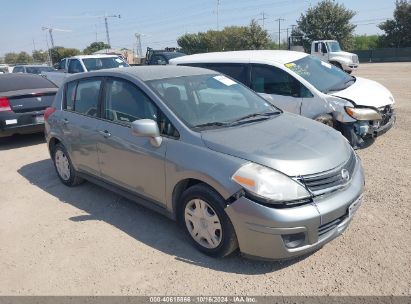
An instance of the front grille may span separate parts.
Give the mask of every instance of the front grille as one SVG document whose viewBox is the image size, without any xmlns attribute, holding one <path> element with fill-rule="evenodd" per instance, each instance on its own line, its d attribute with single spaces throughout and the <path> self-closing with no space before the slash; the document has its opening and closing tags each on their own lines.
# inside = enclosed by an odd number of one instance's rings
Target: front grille
<svg viewBox="0 0 411 304">
<path fill-rule="evenodd" d="M 334 229 L 346 219 L 347 215 L 347 213 L 339 218 L 336 219 L 328 223 L 321 225 L 318 229 L 318 236 L 320 237 L 324 235 L 328 232 Z"/>
<path fill-rule="evenodd" d="M 350 181 L 354 171 L 356 163 L 356 156 L 354 151 L 352 151 L 349 159 L 346 163 L 339 167 L 335 169 L 325 172 L 318 174 L 308 175 L 295 178 L 300 182 L 306 185 L 309 190 L 315 195 L 318 195 L 338 189 L 344 186 Z M 345 175 L 344 176 L 343 171 L 345 171 Z M 348 180 L 347 177 L 347 171 L 348 173 Z"/>
</svg>

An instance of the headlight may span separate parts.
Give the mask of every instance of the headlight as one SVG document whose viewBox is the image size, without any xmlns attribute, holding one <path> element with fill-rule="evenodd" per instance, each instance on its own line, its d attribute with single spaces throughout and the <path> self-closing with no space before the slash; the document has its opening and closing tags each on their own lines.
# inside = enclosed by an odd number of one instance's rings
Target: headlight
<svg viewBox="0 0 411 304">
<path fill-rule="evenodd" d="M 373 109 L 369 108 L 361 108 L 345 107 L 345 110 L 348 115 L 357 120 L 380 120 L 383 118 L 382 117 L 379 112 Z"/>
<path fill-rule="evenodd" d="M 247 190 L 260 197 L 278 202 L 299 200 L 310 197 L 310 193 L 302 185 L 283 174 L 263 166 L 253 163 L 248 163 L 239 168 L 232 177 L 233 180 Z"/>
</svg>

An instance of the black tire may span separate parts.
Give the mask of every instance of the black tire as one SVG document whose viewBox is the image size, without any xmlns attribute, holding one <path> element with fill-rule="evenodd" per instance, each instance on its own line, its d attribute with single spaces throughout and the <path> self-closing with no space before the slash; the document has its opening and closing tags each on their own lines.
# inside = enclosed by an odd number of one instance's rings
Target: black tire
<svg viewBox="0 0 411 304">
<path fill-rule="evenodd" d="M 224 199 L 214 190 L 210 187 L 204 184 L 197 184 L 184 191 L 181 197 L 178 212 L 178 221 L 193 244 L 198 250 L 207 255 L 214 257 L 222 257 L 227 256 L 234 252 L 238 247 L 238 243 L 234 228 L 224 209 L 225 205 Z M 185 212 L 186 206 L 194 199 L 200 199 L 206 202 L 215 212 L 219 220 L 221 227 L 221 240 L 218 246 L 214 248 L 209 248 L 205 247 L 196 241 L 191 235 L 187 227 L 185 219 Z"/>
<path fill-rule="evenodd" d="M 80 178 L 75 170 L 73 166 L 70 158 L 65 147 L 60 143 L 59 143 L 54 146 L 53 153 L 52 152 L 53 158 L 53 163 L 57 174 L 62 183 L 66 185 L 67 186 L 72 187 L 80 184 L 84 182 L 84 179 Z M 69 170 L 70 174 L 69 173 L 69 178 L 63 178 L 60 174 L 56 164 L 56 155 L 59 151 L 64 154 L 68 161 Z"/>
<path fill-rule="evenodd" d="M 334 120 L 332 116 L 333 115 L 327 114 L 323 114 L 313 119 L 316 121 L 324 124 L 331 127 L 331 128 L 335 128 Z"/>
<path fill-rule="evenodd" d="M 342 65 L 338 62 L 331 62 L 331 64 L 332 64 L 336 67 L 342 70 L 343 70 Z"/>
</svg>

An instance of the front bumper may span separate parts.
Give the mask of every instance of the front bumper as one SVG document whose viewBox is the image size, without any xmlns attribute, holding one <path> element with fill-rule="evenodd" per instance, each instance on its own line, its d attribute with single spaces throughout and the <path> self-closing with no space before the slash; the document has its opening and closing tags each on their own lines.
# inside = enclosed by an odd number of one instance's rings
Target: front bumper
<svg viewBox="0 0 411 304">
<path fill-rule="evenodd" d="M 276 260 L 290 258 L 303 255 L 318 249 L 338 236 L 347 228 L 352 219 L 348 214 L 348 207 L 362 197 L 364 185 L 364 175 L 360 161 L 358 161 L 350 184 L 344 189 L 325 195 L 314 198 L 314 203 L 292 208 L 277 209 L 259 204 L 245 197 L 240 198 L 231 204 L 225 209 L 235 229 L 240 249 L 244 255 L 261 259 Z M 285 238 L 291 235 L 303 235 L 303 242 L 293 249 L 286 245 Z"/>
<path fill-rule="evenodd" d="M 346 71 L 353 71 L 357 69 L 359 65 L 358 63 L 351 63 L 349 64 L 344 64 L 343 66 L 343 70 Z"/>
<path fill-rule="evenodd" d="M 11 136 L 15 134 L 26 134 L 42 132 L 44 131 L 44 111 L 36 111 L 32 112 L 20 113 L 9 112 L 5 112 L 1 113 L 0 120 L 0 137 L 6 137 Z"/>
<path fill-rule="evenodd" d="M 396 121 L 396 117 L 395 113 L 393 113 L 389 120 L 384 124 L 374 128 L 372 128 L 372 136 L 375 137 L 382 135 L 392 128 L 394 125 Z"/>
</svg>

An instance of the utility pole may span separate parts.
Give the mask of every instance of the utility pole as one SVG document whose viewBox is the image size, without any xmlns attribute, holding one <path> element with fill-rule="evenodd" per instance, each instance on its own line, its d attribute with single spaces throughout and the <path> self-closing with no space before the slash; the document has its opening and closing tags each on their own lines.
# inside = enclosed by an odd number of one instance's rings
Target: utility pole
<svg viewBox="0 0 411 304">
<path fill-rule="evenodd" d="M 266 14 L 265 16 L 265 12 L 262 12 L 261 14 L 262 16 L 263 17 L 258 20 L 262 20 L 262 27 L 264 31 L 265 28 L 265 19 L 267 19 Z"/>
<path fill-rule="evenodd" d="M 281 41 L 281 21 L 285 21 L 285 19 L 281 18 L 279 18 L 274 21 L 278 21 L 278 48 L 280 51 Z"/>
<path fill-rule="evenodd" d="M 141 34 L 139 33 L 135 33 L 136 41 L 136 54 L 139 59 L 141 59 L 143 57 L 142 53 L 141 38 Z"/>
<path fill-rule="evenodd" d="M 106 36 L 107 40 L 107 44 L 111 47 L 111 45 L 109 33 L 108 22 L 108 18 L 112 18 L 110 17 L 117 18 L 121 18 L 121 16 L 119 15 L 105 15 L 104 18 L 105 22 Z"/>
<path fill-rule="evenodd" d="M 48 30 L 50 37 L 51 44 L 52 48 L 54 48 L 54 44 L 53 31 L 67 32 L 71 32 L 71 30 L 67 30 L 55 28 L 49 27 L 42 27 L 43 32 L 44 30 Z"/>
<path fill-rule="evenodd" d="M 220 0 L 217 0 L 216 5 L 216 10 L 217 26 L 217 31 L 219 31 L 219 10 Z"/>
<path fill-rule="evenodd" d="M 33 42 L 33 51 L 36 51 L 36 48 L 34 39 L 32 40 Z"/>
</svg>

